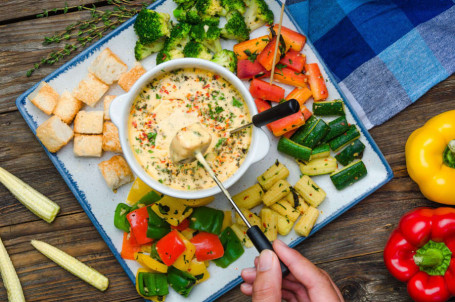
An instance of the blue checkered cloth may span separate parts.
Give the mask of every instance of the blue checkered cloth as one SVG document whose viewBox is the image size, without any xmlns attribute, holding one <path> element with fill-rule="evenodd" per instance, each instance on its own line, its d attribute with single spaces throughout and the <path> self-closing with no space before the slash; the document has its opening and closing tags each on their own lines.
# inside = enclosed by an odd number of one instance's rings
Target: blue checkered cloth
<svg viewBox="0 0 455 302">
<path fill-rule="evenodd" d="M 375 1 L 363 0 L 287 0 L 287 7 L 300 27 L 305 31 L 322 58 L 334 75 L 336 80 L 368 129 L 383 123 L 414 102 L 433 86 L 446 78 L 455 71 L 455 3 L 451 0 L 379 0 Z"/>
</svg>

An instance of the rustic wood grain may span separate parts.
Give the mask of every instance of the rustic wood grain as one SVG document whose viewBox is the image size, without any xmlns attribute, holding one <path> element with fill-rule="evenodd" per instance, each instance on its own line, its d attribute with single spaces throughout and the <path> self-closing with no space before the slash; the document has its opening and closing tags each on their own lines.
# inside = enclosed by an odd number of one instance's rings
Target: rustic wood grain
<svg viewBox="0 0 455 302">
<path fill-rule="evenodd" d="M 18 272 L 28 301 L 143 301 L 137 295 L 129 279 L 89 220 L 15 107 L 14 102 L 17 97 L 47 74 L 58 68 L 59 64 L 41 69 L 30 78 L 25 77 L 25 71 L 42 56 L 55 47 L 42 47 L 41 40 L 43 35 L 48 35 L 87 15 L 85 11 L 13 23 L 0 26 L 0 165 L 24 180 L 59 204 L 62 209 L 55 222 L 50 225 L 39 219 L 22 206 L 4 187 L 0 185 L 0 234 Z M 405 285 L 393 279 L 382 263 L 382 250 L 392 229 L 396 227 L 399 218 L 404 213 L 418 206 L 438 206 L 423 198 L 416 184 L 408 178 L 404 154 L 404 146 L 408 135 L 432 116 L 455 108 L 455 76 L 451 76 L 431 90 L 417 102 L 383 125 L 375 128 L 370 132 L 392 167 L 395 178 L 389 183 L 297 247 L 300 252 L 329 273 L 340 288 L 347 301 L 408 301 Z M 111 282 L 108 291 L 102 293 L 73 276 L 45 258 L 28 243 L 32 239 L 40 239 L 61 248 L 107 275 Z M 42 7 L 28 7 L 32 1 L 21 0 L 16 3 L 26 11 L 14 14 L 14 18 L 39 13 L 43 7 L 55 7 L 65 1 L 55 0 L 41 1 Z M 222 297 L 219 301 L 249 301 L 237 287 Z M 12 19 L 8 12 L 14 4 L 12 0 L 0 3 L 0 21 Z M 6 293 L 0 281 L 0 301 L 6 301 Z M 71 0 L 69 4 L 79 1 Z"/>
</svg>

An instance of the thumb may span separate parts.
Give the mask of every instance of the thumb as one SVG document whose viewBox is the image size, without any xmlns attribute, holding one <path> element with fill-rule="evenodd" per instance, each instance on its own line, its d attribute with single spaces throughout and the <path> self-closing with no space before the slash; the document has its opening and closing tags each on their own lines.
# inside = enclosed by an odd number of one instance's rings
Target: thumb
<svg viewBox="0 0 455 302">
<path fill-rule="evenodd" d="M 259 257 L 257 268 L 257 273 L 256 278 L 253 284 L 253 301 L 261 301 L 272 302 L 281 301 L 281 292 L 282 276 L 278 258 L 274 252 L 270 250 L 263 250 Z"/>
</svg>

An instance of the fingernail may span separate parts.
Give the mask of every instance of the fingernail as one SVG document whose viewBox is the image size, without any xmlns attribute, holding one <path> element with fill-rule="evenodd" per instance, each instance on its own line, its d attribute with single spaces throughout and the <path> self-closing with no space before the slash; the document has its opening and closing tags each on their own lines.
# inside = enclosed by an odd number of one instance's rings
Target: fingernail
<svg viewBox="0 0 455 302">
<path fill-rule="evenodd" d="M 269 250 L 263 250 L 259 256 L 258 271 L 264 272 L 270 270 L 272 266 L 273 258 L 273 252 Z"/>
<path fill-rule="evenodd" d="M 253 273 L 257 270 L 254 268 L 246 268 L 242 270 L 242 273 L 249 274 Z"/>
<path fill-rule="evenodd" d="M 247 283 L 242 283 L 241 286 L 241 290 L 247 292 L 251 291 L 252 289 L 252 285 Z"/>
</svg>

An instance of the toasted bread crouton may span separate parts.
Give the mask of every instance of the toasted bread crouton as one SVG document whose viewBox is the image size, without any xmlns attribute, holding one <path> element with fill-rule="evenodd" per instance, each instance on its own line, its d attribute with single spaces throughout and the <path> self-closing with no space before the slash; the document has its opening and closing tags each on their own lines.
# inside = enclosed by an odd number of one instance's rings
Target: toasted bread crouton
<svg viewBox="0 0 455 302">
<path fill-rule="evenodd" d="M 83 103 L 72 96 L 72 95 L 69 91 L 65 90 L 59 98 L 58 102 L 56 106 L 53 111 L 53 114 L 58 116 L 63 121 L 68 124 L 70 124 L 83 105 Z"/>
<path fill-rule="evenodd" d="M 108 121 L 104 123 L 103 128 L 103 146 L 102 146 L 104 151 L 109 151 L 114 152 L 121 153 L 122 151 L 121 145 L 119 139 L 119 135 L 117 127 L 111 122 Z"/>
<path fill-rule="evenodd" d="M 124 90 L 128 92 L 133 85 L 146 71 L 139 62 L 136 62 L 135 66 L 130 70 L 127 72 L 122 74 L 119 79 L 118 81 L 118 85 Z"/>
<path fill-rule="evenodd" d="M 59 94 L 47 83 L 43 81 L 39 85 L 28 97 L 33 104 L 45 113 L 51 115 L 57 103 L 59 98 Z"/>
<path fill-rule="evenodd" d="M 73 96 L 77 99 L 92 107 L 96 104 L 107 91 L 110 87 L 95 77 L 92 73 L 89 73 L 86 78 L 85 78 L 80 82 L 77 88 L 73 90 Z"/>
<path fill-rule="evenodd" d="M 72 139 L 74 134 L 72 129 L 57 116 L 54 115 L 39 126 L 36 131 L 37 136 L 43 144 L 49 151 L 54 153 L 58 151 Z"/>
<path fill-rule="evenodd" d="M 105 180 L 107 185 L 113 190 L 115 190 L 121 186 L 128 183 L 133 181 L 134 178 L 132 172 L 127 163 L 123 157 L 118 155 L 114 155 L 111 159 L 106 161 L 102 161 L 98 166 Z"/>
<path fill-rule="evenodd" d="M 116 96 L 110 95 L 106 96 L 105 96 L 103 100 L 104 106 L 104 119 L 106 120 L 110 120 L 110 117 L 109 110 L 111 102 L 116 98 Z"/>
<path fill-rule="evenodd" d="M 85 157 L 101 157 L 102 153 L 102 135 L 85 135 L 75 134 L 74 141 L 74 146 L 73 151 L 76 156 Z"/>
<path fill-rule="evenodd" d="M 118 80 L 121 74 L 127 71 L 128 68 L 126 64 L 116 55 L 108 48 L 106 48 L 96 57 L 90 66 L 89 71 L 106 84 L 110 85 L 114 82 Z"/>
<path fill-rule="evenodd" d="M 81 134 L 101 134 L 103 130 L 103 119 L 104 111 L 79 111 L 76 116 L 74 123 L 74 132 Z"/>
</svg>

